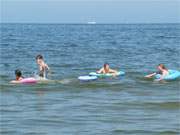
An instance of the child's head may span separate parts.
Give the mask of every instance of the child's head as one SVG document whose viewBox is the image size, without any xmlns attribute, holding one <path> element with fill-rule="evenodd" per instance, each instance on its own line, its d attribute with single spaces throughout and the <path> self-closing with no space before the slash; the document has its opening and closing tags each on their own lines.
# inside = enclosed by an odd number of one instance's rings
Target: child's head
<svg viewBox="0 0 180 135">
<path fill-rule="evenodd" d="M 36 57 L 36 61 L 39 65 L 43 60 L 43 56 L 41 55 L 37 55 Z"/>
<path fill-rule="evenodd" d="M 104 64 L 104 69 L 109 69 L 109 64 L 107 63 Z"/>
<path fill-rule="evenodd" d="M 158 67 L 158 68 L 160 71 L 164 70 L 168 70 L 167 69 L 163 64 L 159 64 Z"/>
<path fill-rule="evenodd" d="M 19 69 L 15 70 L 15 72 L 16 78 L 20 78 L 22 75 L 21 71 Z"/>
</svg>

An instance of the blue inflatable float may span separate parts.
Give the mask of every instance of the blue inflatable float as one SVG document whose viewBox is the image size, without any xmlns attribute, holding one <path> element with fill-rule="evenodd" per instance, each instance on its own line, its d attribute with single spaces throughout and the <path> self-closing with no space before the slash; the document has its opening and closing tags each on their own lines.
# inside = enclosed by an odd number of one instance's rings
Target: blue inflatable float
<svg viewBox="0 0 180 135">
<path fill-rule="evenodd" d="M 80 76 L 77 78 L 81 81 L 92 81 L 97 79 L 97 76 Z"/>
<path fill-rule="evenodd" d="M 169 75 L 166 76 L 162 79 L 165 80 L 170 80 L 168 81 L 172 80 L 175 80 L 180 78 L 180 71 L 174 70 L 167 70 L 169 71 Z M 160 79 L 162 75 L 160 74 L 156 74 L 155 77 L 156 79 Z"/>
<path fill-rule="evenodd" d="M 102 78 L 109 77 L 113 77 L 113 74 L 109 73 L 105 74 L 101 74 L 94 72 L 89 73 L 90 76 L 96 76 Z M 119 71 L 116 76 L 120 76 L 125 75 L 125 72 L 121 71 Z"/>
</svg>

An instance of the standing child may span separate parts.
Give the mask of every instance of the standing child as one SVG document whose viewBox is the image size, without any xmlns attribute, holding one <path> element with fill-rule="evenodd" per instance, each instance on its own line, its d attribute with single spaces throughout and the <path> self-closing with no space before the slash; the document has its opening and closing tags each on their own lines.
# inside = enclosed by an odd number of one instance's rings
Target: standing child
<svg viewBox="0 0 180 135">
<path fill-rule="evenodd" d="M 36 61 L 39 67 L 39 76 L 45 78 L 46 78 L 46 71 L 48 70 L 49 72 L 50 69 L 46 63 L 45 63 L 42 55 L 37 55 L 36 57 Z"/>
</svg>

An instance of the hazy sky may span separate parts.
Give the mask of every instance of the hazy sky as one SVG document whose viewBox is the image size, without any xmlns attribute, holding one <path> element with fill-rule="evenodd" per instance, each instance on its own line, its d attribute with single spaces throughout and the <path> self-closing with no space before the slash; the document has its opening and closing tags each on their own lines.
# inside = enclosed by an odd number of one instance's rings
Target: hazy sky
<svg viewBox="0 0 180 135">
<path fill-rule="evenodd" d="M 180 23 L 180 0 L 0 0 L 1 2 L 1 22 L 12 22 L 43 23 L 85 23 L 89 21 L 95 21 L 98 23 Z"/>
</svg>

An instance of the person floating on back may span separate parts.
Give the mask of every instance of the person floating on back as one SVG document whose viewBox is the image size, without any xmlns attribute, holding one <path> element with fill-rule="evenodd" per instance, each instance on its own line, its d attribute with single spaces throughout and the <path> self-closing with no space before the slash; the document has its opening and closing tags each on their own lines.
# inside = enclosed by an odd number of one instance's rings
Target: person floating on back
<svg viewBox="0 0 180 135">
<path fill-rule="evenodd" d="M 99 70 L 96 72 L 100 74 L 105 74 L 109 73 L 113 75 L 114 76 L 116 76 L 118 72 L 118 71 L 111 69 L 108 63 L 105 63 L 103 67 Z"/>
<path fill-rule="evenodd" d="M 157 67 L 158 71 L 157 72 L 144 76 L 147 78 L 151 78 L 158 74 L 162 75 L 161 76 L 158 80 L 159 81 L 163 80 L 164 77 L 168 75 L 169 75 L 169 71 L 168 70 L 163 64 L 159 64 Z"/>
<path fill-rule="evenodd" d="M 45 63 L 42 55 L 37 55 L 36 57 L 36 61 L 39 66 L 39 76 L 43 78 L 46 78 L 46 71 L 48 70 L 49 71 L 50 70 L 49 66 Z"/>
<path fill-rule="evenodd" d="M 12 80 L 11 83 L 21 83 L 19 82 L 23 79 L 21 71 L 17 69 L 16 71 L 15 69 L 15 72 L 16 80 Z"/>
</svg>

